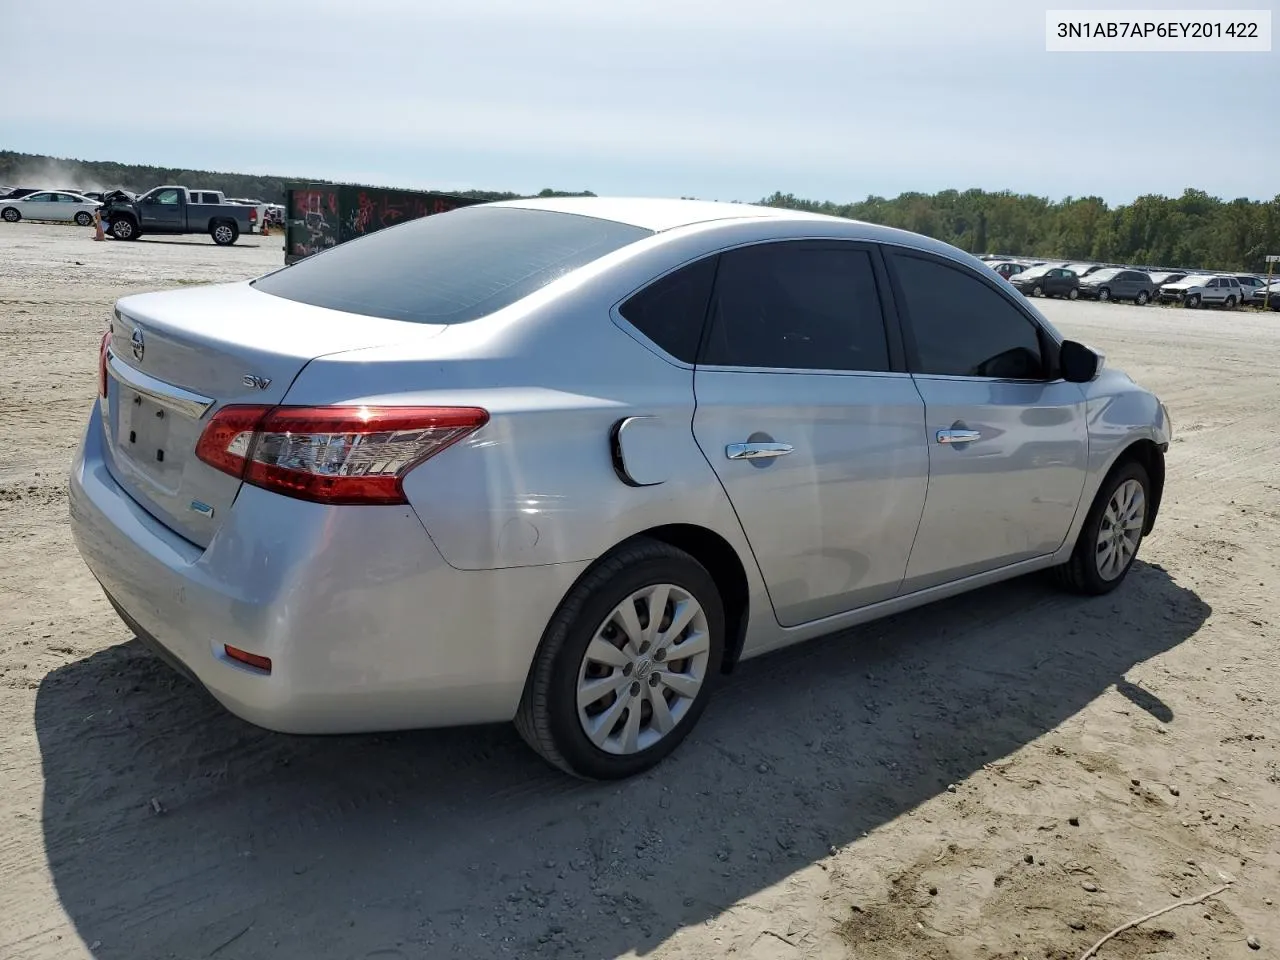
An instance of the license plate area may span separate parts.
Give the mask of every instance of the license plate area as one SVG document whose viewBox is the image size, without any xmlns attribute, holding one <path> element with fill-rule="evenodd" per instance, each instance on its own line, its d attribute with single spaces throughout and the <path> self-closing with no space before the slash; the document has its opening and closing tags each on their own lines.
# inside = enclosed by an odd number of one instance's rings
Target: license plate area
<svg viewBox="0 0 1280 960">
<path fill-rule="evenodd" d="M 180 473 L 171 445 L 175 425 L 172 421 L 178 415 L 144 395 L 123 386 L 119 395 L 117 411 L 116 449 L 124 454 L 138 469 L 167 487 L 165 480 Z"/>
</svg>

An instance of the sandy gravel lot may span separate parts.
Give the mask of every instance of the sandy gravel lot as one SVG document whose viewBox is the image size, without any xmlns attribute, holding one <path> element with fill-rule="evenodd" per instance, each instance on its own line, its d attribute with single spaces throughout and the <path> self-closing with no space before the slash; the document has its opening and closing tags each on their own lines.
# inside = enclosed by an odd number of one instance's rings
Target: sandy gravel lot
<svg viewBox="0 0 1280 960">
<path fill-rule="evenodd" d="M 249 238 L 226 250 L 205 239 L 94 244 L 87 229 L 0 224 L 0 702 L 0 956 L 9 960 L 189 958 L 663 957 L 1071 960 L 1121 922 L 1232 881 L 1220 896 L 1164 915 L 1104 945 L 1101 959 L 1277 956 L 1280 942 L 1280 653 L 1276 595 L 1280 587 L 1280 316 L 1051 302 L 1045 308 L 1067 332 L 1095 343 L 1168 402 L 1176 429 L 1162 519 L 1124 589 L 1098 601 L 1064 596 L 1037 578 L 1010 583 L 743 666 L 676 757 L 651 775 L 620 786 L 580 785 L 545 768 L 507 727 L 307 740 L 265 733 L 233 718 L 144 652 L 113 615 L 70 543 L 64 480 L 95 390 L 96 345 L 112 300 L 130 291 L 255 275 L 281 264 L 280 240 Z"/>
</svg>

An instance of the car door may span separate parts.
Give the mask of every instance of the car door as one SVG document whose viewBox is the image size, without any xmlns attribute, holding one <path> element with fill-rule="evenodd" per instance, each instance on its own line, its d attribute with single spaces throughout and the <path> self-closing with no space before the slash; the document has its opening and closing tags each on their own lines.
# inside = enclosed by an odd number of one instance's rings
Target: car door
<svg viewBox="0 0 1280 960">
<path fill-rule="evenodd" d="M 966 266 L 924 253 L 896 251 L 889 257 L 910 370 L 923 399 L 930 467 L 927 498 L 902 589 L 910 592 L 1050 554 L 1063 544 L 1077 509 L 1085 482 L 1088 447 L 1083 389 L 1057 376 L 1056 341 L 1024 307 Z"/>
<path fill-rule="evenodd" d="M 87 209 L 76 196 L 65 193 L 56 193 L 55 197 L 57 202 L 57 219 L 64 221 L 71 221 L 82 209 Z"/>
<path fill-rule="evenodd" d="M 1135 271 L 1123 270 L 1116 276 L 1116 288 L 1115 295 L 1117 299 L 1136 299 L 1139 287 L 1138 280 L 1139 275 Z"/>
<path fill-rule="evenodd" d="M 732 502 L 759 566 L 779 623 L 790 627 L 890 598 L 900 589 L 927 490 L 928 450 L 923 438 L 924 404 L 902 362 L 900 341 L 888 335 L 880 297 L 888 284 L 879 252 L 870 245 L 839 241 L 778 241 L 737 248 L 720 255 L 706 333 L 696 366 L 694 436 Z"/>
<path fill-rule="evenodd" d="M 43 220 L 57 220 L 58 205 L 53 192 L 38 192 L 29 195 L 23 199 L 22 214 L 25 218 Z"/>
<path fill-rule="evenodd" d="M 138 205 L 141 226 L 145 229 L 160 232 L 181 232 L 184 222 L 184 208 L 182 204 L 182 191 L 176 188 L 167 188 L 154 191 L 142 199 Z"/>
</svg>

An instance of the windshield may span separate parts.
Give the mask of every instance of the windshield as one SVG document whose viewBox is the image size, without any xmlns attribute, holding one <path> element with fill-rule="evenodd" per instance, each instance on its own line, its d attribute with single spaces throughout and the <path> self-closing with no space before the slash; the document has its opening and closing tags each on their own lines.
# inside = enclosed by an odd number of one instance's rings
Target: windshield
<svg viewBox="0 0 1280 960">
<path fill-rule="evenodd" d="M 1029 279 L 1047 274 L 1048 270 L 1055 269 L 1051 266 L 1045 265 L 1030 268 L 1017 274 L 1019 279 Z"/>
<path fill-rule="evenodd" d="M 1095 271 L 1088 276 L 1088 281 L 1098 281 L 1110 279 L 1116 276 L 1121 271 L 1117 268 L 1103 268 Z"/>
<path fill-rule="evenodd" d="M 442 324 L 468 322 L 512 304 L 574 270 L 652 234 L 648 229 L 575 214 L 479 204 L 417 219 L 339 245 L 252 282 L 262 292 L 303 303 L 351 313 L 419 323 Z"/>
<path fill-rule="evenodd" d="M 1177 281 L 1177 285 L 1182 286 L 1203 285 L 1209 281 L 1211 277 L 1204 275 L 1191 275 Z"/>
</svg>

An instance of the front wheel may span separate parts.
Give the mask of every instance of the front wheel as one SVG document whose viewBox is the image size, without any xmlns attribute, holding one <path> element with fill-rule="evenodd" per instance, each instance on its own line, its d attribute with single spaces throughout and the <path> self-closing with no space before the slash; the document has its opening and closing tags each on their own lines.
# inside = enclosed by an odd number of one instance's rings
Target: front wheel
<svg viewBox="0 0 1280 960">
<path fill-rule="evenodd" d="M 214 241 L 218 245 L 231 245 L 235 243 L 239 235 L 239 231 L 237 226 L 233 224 L 225 222 L 220 222 L 212 225 L 210 229 L 210 233 Z"/>
<path fill-rule="evenodd" d="M 1068 300 L 1077 300 L 1079 296 L 1079 292 L 1077 288 L 1073 288 L 1068 291 L 1067 296 Z"/>
<path fill-rule="evenodd" d="M 1193 309 L 1198 308 L 1201 302 L 1201 298 L 1200 295 L 1190 295 L 1184 301 L 1184 307 L 1186 308 Z"/>
<path fill-rule="evenodd" d="M 14 223 L 21 221 L 21 214 L 16 208 L 10 207 L 6 207 L 0 215 L 5 222 Z"/>
<path fill-rule="evenodd" d="M 93 223 L 93 217 L 89 212 L 81 211 L 75 215 L 75 222 L 79 225 L 83 227 L 91 226 Z"/>
<path fill-rule="evenodd" d="M 1136 305 L 1143 306 L 1149 302 L 1150 298 L 1148 293 L 1145 291 L 1139 291 L 1135 299 Z"/>
<path fill-rule="evenodd" d="M 656 540 L 640 539 L 612 553 L 570 591 L 548 625 L 530 671 L 516 719 L 517 729 L 528 744 L 549 762 L 574 776 L 591 780 L 612 780 L 633 776 L 651 768 L 676 749 L 695 724 L 706 704 L 723 659 L 724 616 L 721 596 L 710 573 L 688 553 Z"/>
<path fill-rule="evenodd" d="M 118 240 L 127 241 L 136 239 L 138 235 L 137 227 L 131 219 L 121 217 L 111 221 L 109 228 L 110 235 Z"/>
<path fill-rule="evenodd" d="M 1056 569 L 1060 582 L 1075 592 L 1091 595 L 1101 595 L 1114 590 L 1128 574 L 1144 536 L 1150 500 L 1150 479 L 1144 467 L 1136 461 L 1129 461 L 1114 471 L 1100 489 L 1086 518 L 1070 559 Z"/>
<path fill-rule="evenodd" d="M 1109 301 L 1111 298 L 1111 293 L 1109 288 L 1102 287 L 1098 292 L 1098 297 L 1099 301 Z"/>
<path fill-rule="evenodd" d="M 1040 285 L 1035 285 L 1032 289 L 1032 297 L 1043 297 L 1044 295 L 1043 287 Z"/>
</svg>

